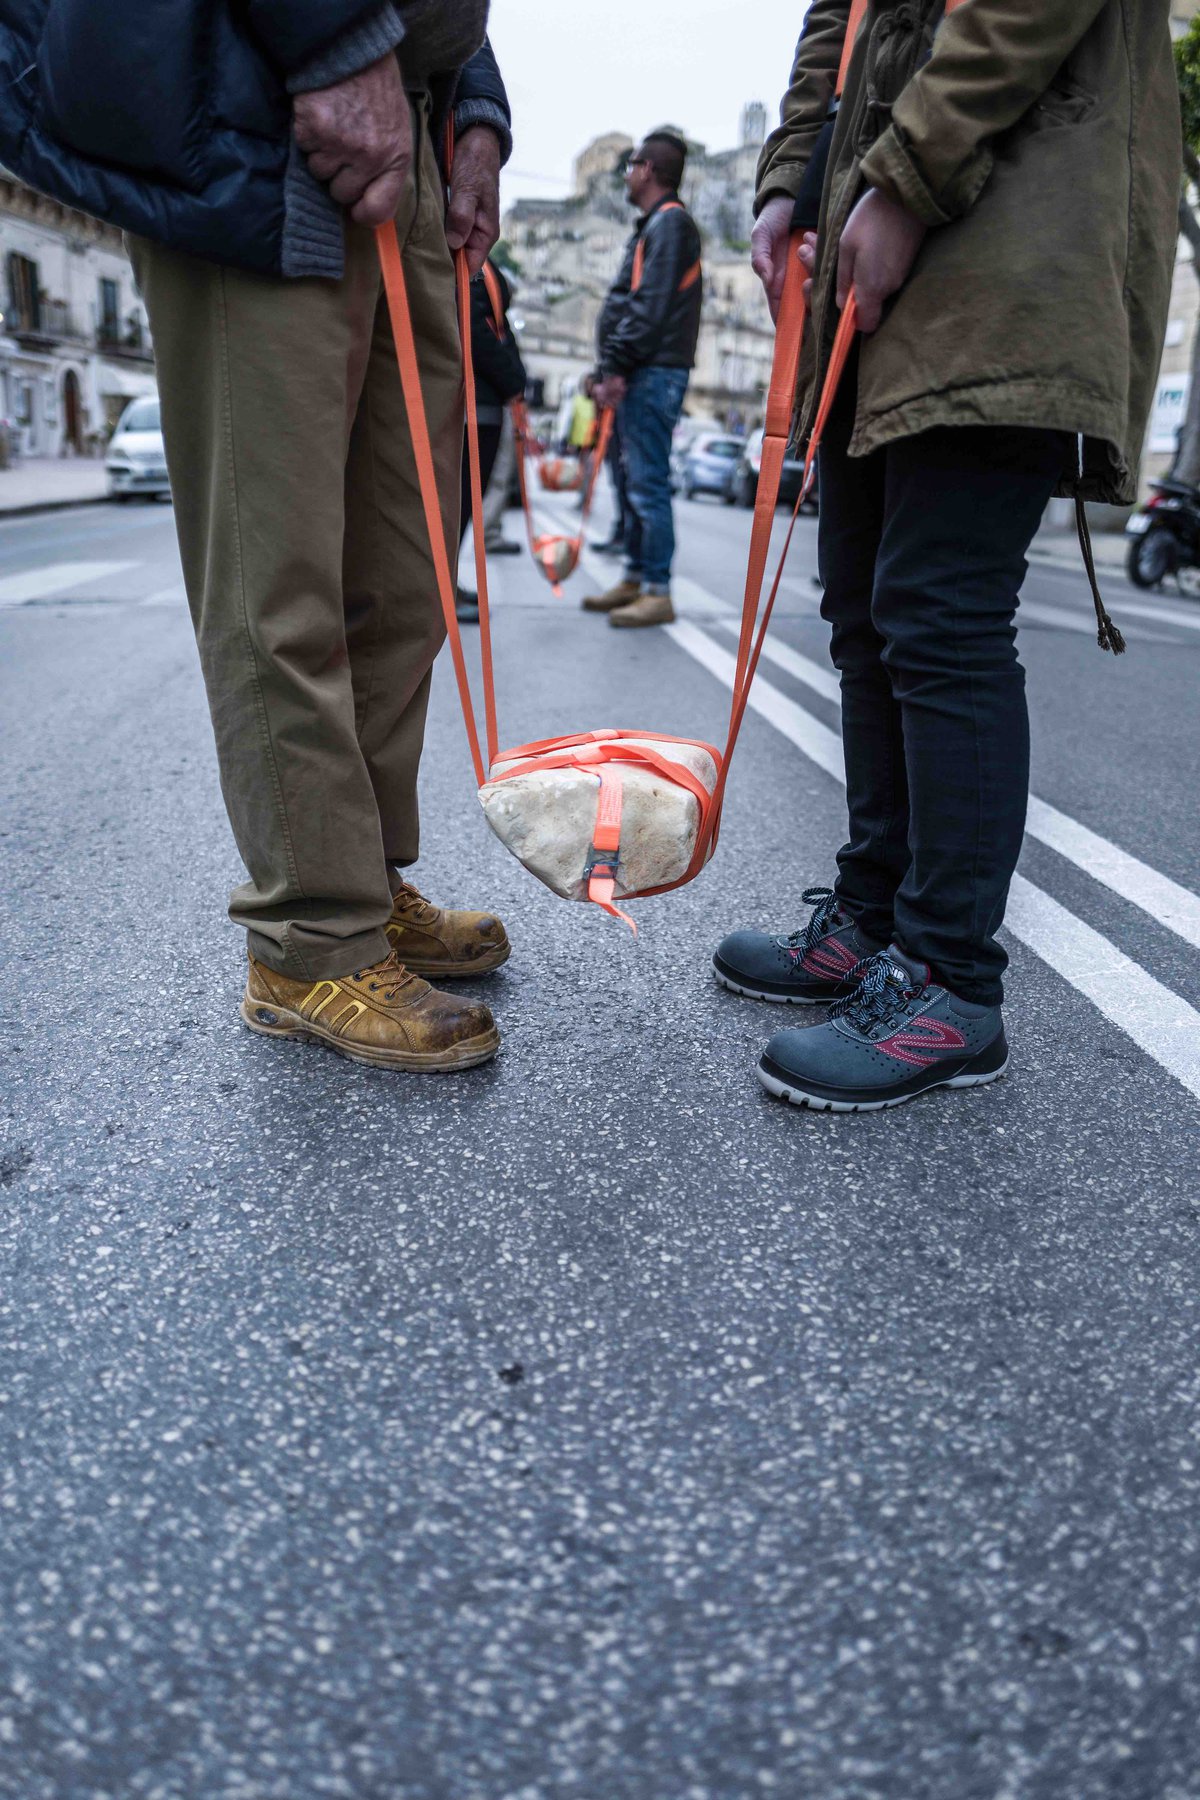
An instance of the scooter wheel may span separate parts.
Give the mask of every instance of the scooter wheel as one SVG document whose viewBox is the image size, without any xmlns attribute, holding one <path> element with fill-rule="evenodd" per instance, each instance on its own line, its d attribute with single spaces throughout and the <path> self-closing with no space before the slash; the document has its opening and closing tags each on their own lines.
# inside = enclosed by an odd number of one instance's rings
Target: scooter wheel
<svg viewBox="0 0 1200 1800">
<path fill-rule="evenodd" d="M 1130 543 L 1126 561 L 1127 576 L 1133 585 L 1145 589 L 1158 587 L 1166 577 L 1174 571 L 1178 562 L 1178 547 L 1172 534 L 1164 529 L 1150 531 Z"/>
</svg>

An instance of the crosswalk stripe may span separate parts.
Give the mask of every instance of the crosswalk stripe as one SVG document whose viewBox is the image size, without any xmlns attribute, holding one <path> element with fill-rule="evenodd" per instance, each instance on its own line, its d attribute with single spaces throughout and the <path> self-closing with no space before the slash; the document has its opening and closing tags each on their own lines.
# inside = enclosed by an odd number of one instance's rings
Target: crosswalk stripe
<svg viewBox="0 0 1200 1800">
<path fill-rule="evenodd" d="M 1076 632 L 1095 640 L 1097 627 L 1094 610 L 1084 614 L 1082 609 L 1077 613 L 1068 609 L 1022 598 L 1019 604 L 1018 620 Z M 1135 625 L 1124 625 L 1122 629 L 1127 639 L 1157 642 L 1171 642 L 1163 634 L 1142 629 Z"/>
<path fill-rule="evenodd" d="M 1148 619 L 1162 621 L 1200 632 L 1200 612 L 1193 614 L 1182 610 L 1183 603 L 1178 611 L 1168 606 L 1137 600 L 1117 597 L 1109 601 L 1110 609 Z"/>
<path fill-rule="evenodd" d="M 1200 949 L 1200 897 L 1039 798 L 1030 795 L 1026 827 L 1028 834 L 1047 845 L 1108 889 L 1144 911 L 1192 946 Z M 840 704 L 840 688 L 837 676 L 781 642 L 767 638 L 762 656 L 833 703 Z M 723 628 L 736 635 L 738 622 L 727 616 L 718 621 Z"/>
<path fill-rule="evenodd" d="M 1015 878 L 1005 928 L 1093 1003 L 1098 1011 L 1200 1099 L 1200 1014 L 1101 935 L 1020 875 Z M 842 785 L 845 780 L 841 738 L 760 675 L 750 693 L 749 706 Z M 731 690 L 736 668 L 735 658 L 698 626 L 682 621 L 665 628 L 671 639 Z"/>
<path fill-rule="evenodd" d="M 134 561 L 73 561 L 42 566 L 0 578 L 0 607 L 12 607 L 26 604 L 93 583 L 101 578 L 116 575 L 138 566 Z"/>
</svg>

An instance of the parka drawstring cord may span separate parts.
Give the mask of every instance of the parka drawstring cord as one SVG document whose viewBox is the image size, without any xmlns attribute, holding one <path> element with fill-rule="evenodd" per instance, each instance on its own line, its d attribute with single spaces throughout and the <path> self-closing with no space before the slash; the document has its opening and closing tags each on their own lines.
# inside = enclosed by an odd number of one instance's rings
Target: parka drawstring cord
<svg viewBox="0 0 1200 1800">
<path fill-rule="evenodd" d="M 1122 633 L 1111 619 L 1099 589 L 1089 528 L 1083 499 L 1077 494 L 1074 500 L 1078 538 L 1090 586 L 1097 619 L 1097 640 L 1100 648 L 1119 655 L 1126 651 L 1126 642 Z"/>
</svg>

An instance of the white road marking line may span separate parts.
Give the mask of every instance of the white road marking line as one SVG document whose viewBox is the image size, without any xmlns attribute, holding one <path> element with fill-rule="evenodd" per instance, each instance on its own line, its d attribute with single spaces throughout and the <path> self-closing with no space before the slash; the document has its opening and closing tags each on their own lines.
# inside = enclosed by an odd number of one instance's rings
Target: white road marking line
<svg viewBox="0 0 1200 1800">
<path fill-rule="evenodd" d="M 1200 1014 L 1097 932 L 1020 875 L 1015 878 L 1005 928 L 1086 997 L 1112 1023 L 1200 1100 Z M 751 692 L 748 707 L 769 721 L 800 750 L 841 784 L 845 781 L 841 739 L 759 675 Z M 727 687 L 732 688 L 736 659 L 698 627 L 685 621 L 665 628 L 675 642 Z"/>
<path fill-rule="evenodd" d="M 1194 1095 L 1200 1098 L 1200 1013 L 1115 947 L 1111 942 L 1018 874 L 1014 877 L 1004 926 L 1088 999 L 1111 1022 Z"/>
<path fill-rule="evenodd" d="M 1116 610 L 1149 619 L 1164 621 L 1200 632 L 1200 612 L 1193 613 L 1172 610 L 1169 606 L 1136 600 L 1127 600 L 1117 597 L 1109 601 L 1110 610 Z M 1181 609 L 1186 603 L 1180 602 Z"/>
<path fill-rule="evenodd" d="M 1026 828 L 1030 835 L 1056 851 L 1102 885 L 1144 911 L 1195 948 L 1200 948 L 1200 897 L 1034 795 L 1030 795 Z M 841 703 L 838 677 L 783 643 L 767 638 L 762 656 L 836 705 Z M 719 623 L 736 636 L 738 628 L 735 620 L 723 617 Z"/>
<path fill-rule="evenodd" d="M 1117 611 L 1200 631 L 1200 605 L 1181 598 L 1178 602 L 1144 600 L 1131 593 L 1122 573 L 1108 565 L 1096 570 L 1109 611 Z M 1042 567 L 1055 569 L 1064 576 L 1078 575 L 1078 569 L 1064 563 L 1043 561 Z M 1120 588 L 1113 586 L 1113 576 L 1121 580 Z M 1091 618 L 1091 607 L 1086 607 L 1086 617 Z M 1022 610 L 1027 610 L 1026 602 L 1021 602 Z"/>
<path fill-rule="evenodd" d="M 45 565 L 0 579 L 0 607 L 10 607 L 22 605 L 92 583 L 102 578 L 124 572 L 140 565 L 129 561 L 113 561 L 91 562 L 78 561 Z"/>
<path fill-rule="evenodd" d="M 183 606 L 186 602 L 186 592 L 184 587 L 178 583 L 157 591 L 134 603 L 139 607 Z"/>
<path fill-rule="evenodd" d="M 772 662 L 834 704 L 840 705 L 840 681 L 835 671 L 821 666 L 794 650 L 788 645 L 768 636 L 763 645 L 763 658 Z M 735 636 L 739 635 L 740 621 L 731 617 L 725 617 L 718 622 Z"/>
<path fill-rule="evenodd" d="M 1019 625 L 1023 620 L 1084 634 L 1095 641 L 1097 628 L 1094 610 L 1090 610 L 1085 614 L 1027 599 L 1021 597 L 1017 617 Z M 1173 642 L 1159 633 L 1143 630 L 1136 626 L 1126 626 L 1123 633 L 1128 639 L 1158 642 Z"/>
<path fill-rule="evenodd" d="M 1200 949 L 1200 897 L 1178 883 L 1035 796 L 1030 795 L 1026 829 L 1029 834 L 1057 852 L 1102 885 L 1145 912 L 1192 946 Z"/>
</svg>

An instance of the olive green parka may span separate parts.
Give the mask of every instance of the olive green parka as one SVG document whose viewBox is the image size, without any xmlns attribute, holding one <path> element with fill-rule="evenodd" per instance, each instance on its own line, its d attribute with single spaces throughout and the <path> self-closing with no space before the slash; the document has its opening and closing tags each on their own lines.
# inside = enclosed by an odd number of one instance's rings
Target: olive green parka
<svg viewBox="0 0 1200 1800">
<path fill-rule="evenodd" d="M 1081 469 L 1061 490 L 1109 502 L 1132 502 L 1165 329 L 1177 230 L 1182 137 L 1166 0 L 967 0 L 944 19 L 942 0 L 869 0 L 838 112 L 822 197 L 808 364 L 800 406 L 806 430 L 835 326 L 837 247 L 849 212 L 867 185 L 890 195 L 930 227 L 911 273 L 875 334 L 862 342 L 852 454 L 867 454 L 888 442 L 935 426 L 989 424 L 1051 427 L 1082 438 Z M 774 194 L 796 195 L 830 106 L 850 8 L 849 0 L 812 0 L 777 129 L 767 140 L 759 167 L 756 211 Z"/>
</svg>

